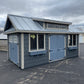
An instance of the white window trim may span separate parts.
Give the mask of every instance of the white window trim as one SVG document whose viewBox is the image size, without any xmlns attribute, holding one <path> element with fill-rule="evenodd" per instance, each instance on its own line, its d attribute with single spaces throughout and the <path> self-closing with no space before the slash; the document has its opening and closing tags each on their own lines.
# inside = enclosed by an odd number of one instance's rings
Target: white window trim
<svg viewBox="0 0 84 84">
<path fill-rule="evenodd" d="M 37 49 L 33 50 L 30 49 L 31 42 L 30 41 L 30 33 L 29 36 L 29 52 L 32 52 L 41 51 L 45 50 L 45 33 L 44 36 L 44 49 L 39 49 L 38 46 L 38 34 L 36 34 L 37 36 Z"/>
<path fill-rule="evenodd" d="M 63 28 L 59 27 L 61 28 L 56 28 L 48 27 L 48 23 L 45 24 L 47 24 L 47 28 L 50 29 L 56 29 L 54 30 L 59 29 L 60 31 L 60 29 L 64 30 L 68 30 L 68 28 L 64 29 L 66 28 Z"/>
<path fill-rule="evenodd" d="M 72 47 L 77 47 L 77 34 L 76 37 L 76 45 L 73 45 L 73 34 L 72 37 L 72 45 L 70 46 L 69 43 L 69 39 L 70 41 L 69 36 L 71 35 L 68 35 L 68 47 Z"/>
<path fill-rule="evenodd" d="M 43 28 L 45 28 L 45 23 L 43 23 Z"/>
</svg>

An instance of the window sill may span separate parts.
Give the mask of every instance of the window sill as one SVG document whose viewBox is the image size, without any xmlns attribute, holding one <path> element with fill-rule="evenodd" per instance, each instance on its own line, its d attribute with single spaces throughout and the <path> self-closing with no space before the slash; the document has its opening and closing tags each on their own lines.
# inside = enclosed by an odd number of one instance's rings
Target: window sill
<svg viewBox="0 0 84 84">
<path fill-rule="evenodd" d="M 73 45 L 72 47 L 68 47 L 69 50 L 76 50 L 77 48 L 77 46 L 74 47 Z"/>
<path fill-rule="evenodd" d="M 45 50 L 41 51 L 35 51 L 29 52 L 29 55 L 37 55 L 42 54 L 46 54 L 47 51 Z"/>
</svg>

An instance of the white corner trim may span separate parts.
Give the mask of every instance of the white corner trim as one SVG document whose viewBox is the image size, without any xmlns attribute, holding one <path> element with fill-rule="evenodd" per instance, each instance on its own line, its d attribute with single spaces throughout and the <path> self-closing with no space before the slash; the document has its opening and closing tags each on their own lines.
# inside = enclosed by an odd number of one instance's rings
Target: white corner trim
<svg viewBox="0 0 84 84">
<path fill-rule="evenodd" d="M 21 69 L 24 69 L 24 34 L 21 34 Z"/>
<path fill-rule="evenodd" d="M 50 60 L 50 36 L 48 36 L 49 48 L 49 62 Z"/>
<path fill-rule="evenodd" d="M 64 40 L 65 50 L 65 58 L 66 56 L 66 36 L 64 36 Z"/>
</svg>

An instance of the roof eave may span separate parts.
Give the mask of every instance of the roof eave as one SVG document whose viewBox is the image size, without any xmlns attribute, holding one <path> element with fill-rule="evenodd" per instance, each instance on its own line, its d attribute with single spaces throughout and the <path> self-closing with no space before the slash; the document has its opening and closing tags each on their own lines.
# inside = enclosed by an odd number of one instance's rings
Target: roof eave
<svg viewBox="0 0 84 84">
<path fill-rule="evenodd" d="M 60 21 L 50 20 L 44 19 L 46 20 L 40 19 L 33 19 L 32 17 L 33 20 L 46 22 L 56 23 L 61 24 L 71 25 L 73 23 L 71 22 L 66 22 Z"/>
<path fill-rule="evenodd" d="M 4 34 L 8 34 L 15 33 L 41 33 L 54 34 L 82 34 L 79 32 L 55 32 L 43 31 L 23 31 L 20 30 L 16 31 L 4 32 Z"/>
<path fill-rule="evenodd" d="M 33 20 L 41 21 L 46 22 L 50 22 L 62 24 L 71 25 L 73 23 L 71 22 L 59 21 L 48 19 L 42 18 L 32 17 L 22 16 L 16 15 L 8 14 L 8 16 L 16 16 L 20 17 L 31 18 Z"/>
</svg>

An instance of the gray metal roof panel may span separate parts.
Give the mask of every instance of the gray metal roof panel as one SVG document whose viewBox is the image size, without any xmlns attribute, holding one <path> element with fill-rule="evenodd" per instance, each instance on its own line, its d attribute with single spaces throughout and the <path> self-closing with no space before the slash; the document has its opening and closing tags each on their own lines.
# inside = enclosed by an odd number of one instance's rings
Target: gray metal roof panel
<svg viewBox="0 0 84 84">
<path fill-rule="evenodd" d="M 13 16 L 9 16 L 10 19 L 14 25 L 15 25 L 16 29 L 21 30 L 37 30 L 44 29 L 39 25 L 40 24 L 36 22 L 31 19 L 23 17 Z M 38 26 L 39 26 L 39 27 L 38 28 Z"/>
<path fill-rule="evenodd" d="M 9 16 L 9 18 L 15 27 L 17 29 L 21 27 L 20 24 L 19 25 L 15 17 Z"/>
<path fill-rule="evenodd" d="M 45 33 L 46 32 L 55 33 L 53 32 L 58 33 L 70 33 L 71 31 L 64 29 L 47 29 L 49 28 L 45 29 L 36 21 L 34 20 L 33 22 L 33 19 L 27 17 L 23 17 L 14 15 L 10 15 L 8 16 L 10 20 L 11 20 L 13 24 L 16 28 L 16 31 L 36 31 L 34 32 L 39 31 L 40 33 L 40 31 Z"/>
<path fill-rule="evenodd" d="M 20 28 L 17 24 L 18 29 L 23 30 L 25 29 L 25 24 L 23 20 L 21 20 L 23 19 L 19 17 L 15 17 L 17 21 L 20 26 Z"/>
<path fill-rule="evenodd" d="M 42 18 L 32 17 L 22 16 L 9 14 L 7 15 L 10 16 L 22 17 L 34 20 L 46 22 L 51 22 L 56 23 L 65 24 L 69 25 L 73 23 L 71 22 L 60 21 L 48 19 Z"/>
<path fill-rule="evenodd" d="M 13 28 L 11 28 L 6 31 L 5 32 L 17 31 Z"/>
</svg>

